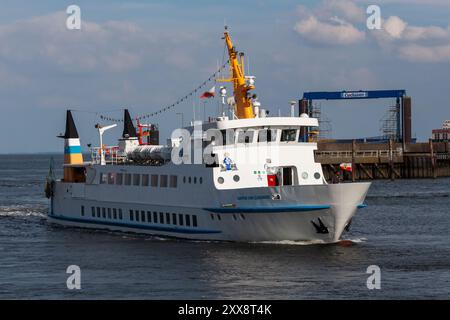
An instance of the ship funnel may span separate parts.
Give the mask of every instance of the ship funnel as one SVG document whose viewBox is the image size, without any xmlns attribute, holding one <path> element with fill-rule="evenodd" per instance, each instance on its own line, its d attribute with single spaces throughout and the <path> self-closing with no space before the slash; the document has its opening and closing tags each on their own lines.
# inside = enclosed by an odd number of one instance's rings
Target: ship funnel
<svg viewBox="0 0 450 320">
<path fill-rule="evenodd" d="M 124 126 L 123 130 L 122 139 L 119 139 L 119 153 L 123 155 L 127 155 L 128 153 L 133 152 L 134 149 L 139 146 L 139 141 L 137 133 L 132 121 L 129 111 L 126 108 L 124 111 Z"/>
<path fill-rule="evenodd" d="M 131 117 L 127 108 L 124 111 L 124 127 L 122 137 L 125 138 L 136 138 L 137 136 L 136 130 L 132 122 Z"/>
<path fill-rule="evenodd" d="M 66 127 L 64 136 L 58 136 L 64 139 L 64 165 L 70 165 L 83 164 L 83 157 L 81 151 L 81 146 L 79 137 L 72 115 L 70 110 L 67 110 L 66 119 Z M 70 182 L 74 182 L 76 179 L 74 169 L 69 167 L 64 167 L 64 181 Z"/>
</svg>

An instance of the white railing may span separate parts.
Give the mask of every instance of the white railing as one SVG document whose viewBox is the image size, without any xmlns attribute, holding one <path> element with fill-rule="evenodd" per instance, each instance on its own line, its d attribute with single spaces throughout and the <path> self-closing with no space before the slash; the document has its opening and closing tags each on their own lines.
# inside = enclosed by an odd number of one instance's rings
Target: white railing
<svg viewBox="0 0 450 320">
<path fill-rule="evenodd" d="M 355 151 L 354 154 L 355 158 L 367 158 L 371 157 L 384 158 L 388 158 L 391 156 L 389 155 L 390 151 L 388 150 L 366 150 L 362 151 Z M 339 158 L 352 157 L 354 153 L 351 151 L 316 151 L 314 155 L 321 157 Z M 392 157 L 402 156 L 402 150 L 392 150 Z"/>
<path fill-rule="evenodd" d="M 101 164 L 102 155 L 102 151 L 103 152 L 106 165 L 107 164 L 116 164 L 123 161 L 125 158 L 124 156 L 119 154 L 119 147 L 117 146 L 106 146 L 102 147 L 95 147 L 91 148 L 91 162 L 94 164 Z"/>
</svg>

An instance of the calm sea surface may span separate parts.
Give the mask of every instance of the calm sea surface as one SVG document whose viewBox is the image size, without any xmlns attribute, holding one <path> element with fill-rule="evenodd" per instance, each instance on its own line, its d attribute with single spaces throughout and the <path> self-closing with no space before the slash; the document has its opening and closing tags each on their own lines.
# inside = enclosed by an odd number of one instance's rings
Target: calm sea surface
<svg viewBox="0 0 450 320">
<path fill-rule="evenodd" d="M 44 180 L 48 170 L 50 155 L 1 155 L 0 160 L 0 299 L 51 299 L 55 298 L 102 299 L 113 298 L 136 299 L 246 299 L 334 299 L 361 298 L 365 299 L 450 298 L 450 179 L 426 180 L 374 181 L 367 198 L 368 207 L 359 211 L 352 224 L 352 230 L 343 237 L 353 240 L 353 245 L 308 245 L 304 243 L 250 243 L 246 244 L 168 240 L 154 237 L 66 228 L 51 225 L 46 222 L 47 201 L 43 193 Z M 369 264 L 381 267 L 381 290 L 368 290 L 366 284 L 368 275 L 366 271 Z M 68 290 L 66 268 L 74 264 L 81 267 L 81 290 Z M 55 157 L 55 167 L 60 167 L 62 156 Z"/>
</svg>

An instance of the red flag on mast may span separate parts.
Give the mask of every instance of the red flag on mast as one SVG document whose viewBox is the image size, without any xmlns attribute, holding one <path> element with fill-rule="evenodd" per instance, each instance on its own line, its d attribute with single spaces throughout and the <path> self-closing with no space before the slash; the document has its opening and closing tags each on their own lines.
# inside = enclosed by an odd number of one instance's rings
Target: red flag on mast
<svg viewBox="0 0 450 320">
<path fill-rule="evenodd" d="M 200 99 L 202 99 L 211 98 L 215 96 L 215 86 L 214 86 L 207 91 L 203 93 L 200 97 Z"/>
</svg>

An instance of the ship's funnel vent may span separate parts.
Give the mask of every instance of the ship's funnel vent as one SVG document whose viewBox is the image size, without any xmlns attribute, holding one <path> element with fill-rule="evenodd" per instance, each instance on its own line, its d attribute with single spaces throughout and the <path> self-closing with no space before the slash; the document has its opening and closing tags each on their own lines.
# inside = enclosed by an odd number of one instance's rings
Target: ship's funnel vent
<svg viewBox="0 0 450 320">
<path fill-rule="evenodd" d="M 125 109 L 124 112 L 124 127 L 122 137 L 124 138 L 137 137 L 136 129 L 135 128 L 132 122 L 128 109 Z"/>
</svg>

